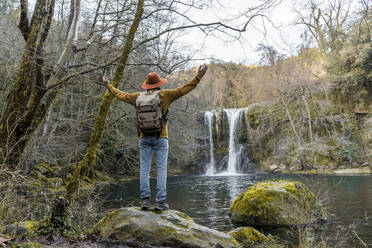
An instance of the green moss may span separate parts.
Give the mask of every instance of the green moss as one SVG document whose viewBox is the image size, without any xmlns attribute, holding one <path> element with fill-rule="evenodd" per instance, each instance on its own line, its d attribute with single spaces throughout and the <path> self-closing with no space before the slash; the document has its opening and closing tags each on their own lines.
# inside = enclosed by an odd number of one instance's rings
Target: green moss
<svg viewBox="0 0 372 248">
<path fill-rule="evenodd" d="M 192 222 L 195 223 L 193 219 L 189 216 L 186 214 L 182 212 L 177 212 L 177 216 L 178 214 L 179 216 Z"/>
<path fill-rule="evenodd" d="M 321 206 L 316 203 L 315 195 L 302 183 L 279 180 L 277 181 L 270 181 L 258 183 L 252 186 L 244 193 L 237 197 L 237 198 L 232 204 L 228 212 L 234 222 L 255 225 L 291 225 L 301 223 L 308 223 L 316 220 L 315 214 L 318 218 Z"/>
<path fill-rule="evenodd" d="M 245 119 L 247 123 L 251 128 L 256 129 L 261 125 L 265 123 L 265 116 L 268 115 L 269 111 L 267 107 L 263 105 L 254 105 L 246 110 L 245 113 Z"/>
<path fill-rule="evenodd" d="M 41 248 L 43 247 L 42 244 L 35 242 L 31 242 L 23 243 L 13 242 L 11 246 L 13 248 Z"/>
<path fill-rule="evenodd" d="M 266 240 L 266 236 L 261 233 L 257 230 L 251 227 L 241 227 L 227 233 L 229 235 L 233 238 L 239 243 L 246 243 L 248 242 L 252 244 L 259 242 L 263 242 Z"/>
<path fill-rule="evenodd" d="M 26 228 L 30 230 L 34 230 L 37 226 L 39 222 L 38 221 L 26 220 L 28 221 L 21 222 L 21 225 L 25 226 Z"/>
<path fill-rule="evenodd" d="M 4 228 L 3 232 L 7 234 L 8 235 L 10 235 L 18 237 L 22 237 L 32 235 L 37 231 L 40 222 L 36 221 L 26 220 L 28 221 L 21 222 L 17 222 L 10 225 L 8 225 Z"/>
<path fill-rule="evenodd" d="M 61 173 L 61 168 L 57 166 L 52 166 L 46 163 L 42 162 L 41 162 L 34 167 L 34 171 L 37 171 L 46 176 L 51 177 L 58 177 Z"/>
<path fill-rule="evenodd" d="M 49 187 L 52 188 L 58 188 L 62 186 L 63 184 L 63 180 L 61 178 L 57 177 L 53 178 L 47 178 L 47 182 Z"/>
<path fill-rule="evenodd" d="M 327 165 L 331 163 L 331 160 L 329 156 L 324 156 L 319 154 L 315 154 L 314 157 L 314 164 L 319 165 Z"/>
<path fill-rule="evenodd" d="M 124 208 L 111 212 L 97 223 L 93 230 L 94 233 L 102 238 L 110 237 L 122 240 L 133 239 L 142 244 L 149 244 L 157 246 L 178 247 L 209 247 L 213 244 L 218 243 L 225 247 L 238 247 L 236 240 L 224 233 L 200 226 L 193 221 L 188 215 L 174 210 L 162 211 L 143 211 L 136 207 Z"/>
<path fill-rule="evenodd" d="M 114 211 L 113 211 L 109 213 L 104 217 L 100 220 L 98 222 L 93 228 L 91 232 L 94 233 L 98 232 L 97 230 L 104 228 L 101 226 L 106 225 L 110 225 L 112 221 L 112 217 L 117 213 L 117 210 L 116 210 Z"/>
</svg>

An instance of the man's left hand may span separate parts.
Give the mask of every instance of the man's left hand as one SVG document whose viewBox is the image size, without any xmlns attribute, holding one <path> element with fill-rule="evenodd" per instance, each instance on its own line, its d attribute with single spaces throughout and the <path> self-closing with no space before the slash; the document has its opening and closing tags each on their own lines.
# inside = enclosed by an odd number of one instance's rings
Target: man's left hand
<svg viewBox="0 0 372 248">
<path fill-rule="evenodd" d="M 106 77 L 104 76 L 102 77 L 103 83 L 104 83 L 106 87 L 110 84 L 109 83 Z"/>
</svg>

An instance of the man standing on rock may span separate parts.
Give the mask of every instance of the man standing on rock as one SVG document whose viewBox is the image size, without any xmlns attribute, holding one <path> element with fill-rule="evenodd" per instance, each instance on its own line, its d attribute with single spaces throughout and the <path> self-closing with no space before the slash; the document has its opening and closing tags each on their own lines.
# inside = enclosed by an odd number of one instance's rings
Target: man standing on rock
<svg viewBox="0 0 372 248">
<path fill-rule="evenodd" d="M 157 191 L 155 209 L 160 211 L 169 209 L 166 199 L 167 164 L 168 154 L 168 125 L 166 118 L 169 106 L 175 101 L 188 93 L 195 88 L 207 71 L 208 66 L 204 65 L 199 67 L 197 75 L 191 81 L 176 89 L 167 89 L 161 90 L 160 87 L 166 84 L 168 80 L 160 77 L 155 71 L 148 74 L 147 79 L 143 82 L 142 87 L 146 92 L 127 93 L 119 90 L 108 83 L 107 79 L 103 76 L 103 81 L 110 92 L 119 99 L 136 107 L 138 120 L 138 127 L 140 139 L 139 143 L 140 153 L 140 189 L 141 207 L 144 211 L 151 206 L 149 177 L 153 151 L 155 153 L 157 169 Z"/>
</svg>

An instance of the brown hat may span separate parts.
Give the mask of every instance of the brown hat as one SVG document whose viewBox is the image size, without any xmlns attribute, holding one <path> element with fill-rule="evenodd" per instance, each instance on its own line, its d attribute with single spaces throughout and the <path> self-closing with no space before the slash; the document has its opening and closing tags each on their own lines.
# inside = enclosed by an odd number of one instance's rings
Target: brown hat
<svg viewBox="0 0 372 248">
<path fill-rule="evenodd" d="M 151 89 L 159 87 L 165 85 L 168 81 L 168 80 L 164 78 L 160 78 L 159 74 L 155 72 L 152 72 L 148 74 L 147 79 L 143 82 L 142 87 L 144 89 Z"/>
</svg>

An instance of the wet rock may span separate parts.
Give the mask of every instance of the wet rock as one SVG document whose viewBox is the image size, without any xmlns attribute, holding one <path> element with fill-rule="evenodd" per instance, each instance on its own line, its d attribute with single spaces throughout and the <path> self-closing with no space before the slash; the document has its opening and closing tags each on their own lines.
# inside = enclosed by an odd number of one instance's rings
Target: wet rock
<svg viewBox="0 0 372 248">
<path fill-rule="evenodd" d="M 239 156 L 237 160 L 237 171 L 241 173 L 248 174 L 253 174 L 258 172 L 259 170 L 257 164 L 255 164 L 252 160 L 248 151 L 245 147 L 241 146 L 239 147 L 240 151 Z"/>
<path fill-rule="evenodd" d="M 124 208 L 112 212 L 102 219 L 93 229 L 93 233 L 97 234 L 103 239 L 110 238 L 116 240 L 125 240 L 132 239 L 144 245 L 165 246 L 174 247 L 211 248 L 217 245 L 226 248 L 238 246 L 236 241 L 225 233 L 208 228 L 195 223 L 190 217 L 183 213 L 173 210 L 169 210 L 161 212 L 151 211 L 142 211 L 138 208 L 134 207 Z"/>
<path fill-rule="evenodd" d="M 230 207 L 228 213 L 233 222 L 240 224 L 258 226 L 286 226 L 300 224 L 307 224 L 326 219 L 327 217 L 326 211 L 316 199 L 314 195 L 303 183 L 280 180 L 276 181 L 261 182 L 249 187 L 247 191 L 237 197 Z"/>
<path fill-rule="evenodd" d="M 227 170 L 228 166 L 228 162 L 229 156 L 227 155 L 225 155 L 216 166 L 216 172 L 219 173 L 220 173 Z"/>
<path fill-rule="evenodd" d="M 253 162 L 249 154 L 247 149 L 243 146 L 238 146 L 237 149 L 239 152 L 237 153 L 236 164 L 236 169 L 238 173 L 249 174 L 253 174 L 258 172 L 259 170 L 258 165 Z M 229 155 L 227 154 L 221 159 L 216 161 L 220 161 L 216 164 L 216 172 L 219 173 L 227 171 L 228 167 Z"/>
<path fill-rule="evenodd" d="M 249 245 L 253 245 L 256 243 L 261 243 L 265 241 L 266 240 L 266 236 L 257 230 L 251 227 L 241 227 L 227 233 L 232 237 L 240 244 Z"/>
</svg>

